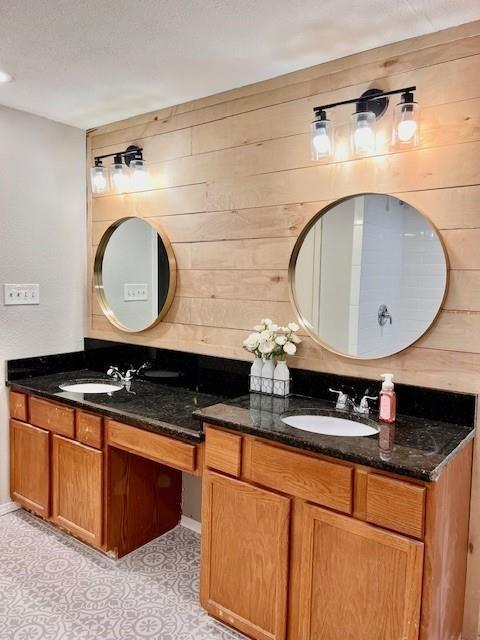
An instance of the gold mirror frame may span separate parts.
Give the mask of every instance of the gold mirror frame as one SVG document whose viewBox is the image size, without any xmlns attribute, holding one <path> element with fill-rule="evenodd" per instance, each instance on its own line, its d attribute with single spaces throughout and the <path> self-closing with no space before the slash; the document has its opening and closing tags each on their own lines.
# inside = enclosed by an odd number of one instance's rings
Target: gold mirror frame
<svg viewBox="0 0 480 640">
<path fill-rule="evenodd" d="M 414 345 L 429 331 L 433 328 L 437 322 L 444 305 L 448 290 L 450 279 L 450 265 L 448 255 L 444 241 L 430 217 L 406 200 L 395 195 L 376 192 L 361 192 L 340 198 L 332 202 L 316 213 L 307 223 L 301 231 L 294 245 L 290 258 L 288 270 L 288 280 L 289 298 L 300 324 L 314 341 L 323 348 L 336 355 L 349 359 L 366 361 L 387 358 L 402 352 Z M 295 288 L 295 268 L 299 252 L 309 231 L 325 214 L 338 205 L 353 198 L 370 195 L 389 196 L 404 202 L 414 209 L 428 221 L 434 231 L 442 249 L 445 261 L 446 272 L 444 292 L 437 313 L 425 330 L 413 341 L 402 348 L 386 355 L 382 355 L 371 358 L 348 354 L 337 350 L 319 337 L 310 323 L 302 314 L 296 303 Z"/>
<path fill-rule="evenodd" d="M 166 315 L 173 301 L 175 294 L 177 275 L 176 261 L 174 252 L 170 242 L 165 232 L 157 223 L 138 216 L 126 216 L 116 221 L 111 225 L 107 229 L 101 237 L 95 256 L 94 265 L 94 289 L 98 299 L 102 311 L 112 325 L 125 332 L 132 333 L 141 333 L 150 329 L 157 325 Z M 164 304 L 156 318 L 151 324 L 142 329 L 131 329 L 118 320 L 108 303 L 105 295 L 102 276 L 102 269 L 104 254 L 109 241 L 117 228 L 123 223 L 132 219 L 137 219 L 142 220 L 151 226 L 154 231 L 159 235 L 165 248 L 167 255 L 169 267 L 169 276 L 168 293 Z"/>
</svg>

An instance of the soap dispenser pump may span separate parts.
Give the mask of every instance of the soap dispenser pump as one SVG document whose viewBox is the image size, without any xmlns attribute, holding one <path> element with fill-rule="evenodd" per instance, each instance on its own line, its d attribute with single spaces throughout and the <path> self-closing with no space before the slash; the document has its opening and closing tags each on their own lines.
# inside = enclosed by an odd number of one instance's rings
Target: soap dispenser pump
<svg viewBox="0 0 480 640">
<path fill-rule="evenodd" d="M 383 379 L 382 388 L 380 394 L 380 398 L 379 419 L 386 423 L 394 423 L 396 418 L 396 394 L 394 390 L 393 378 L 393 374 L 389 373 L 387 373 L 380 375 Z"/>
</svg>

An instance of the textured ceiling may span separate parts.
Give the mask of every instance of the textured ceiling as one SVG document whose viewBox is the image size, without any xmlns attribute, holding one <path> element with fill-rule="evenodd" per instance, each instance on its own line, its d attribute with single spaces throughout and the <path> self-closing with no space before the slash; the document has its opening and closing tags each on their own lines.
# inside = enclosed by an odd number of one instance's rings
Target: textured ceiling
<svg viewBox="0 0 480 640">
<path fill-rule="evenodd" d="M 0 86 L 0 103 L 83 128 L 87 128 L 254 82 L 388 43 L 442 29 L 480 18 L 480 2 L 474 0 L 102 0 L 0 0 L 0 67 L 16 77 L 14 82 Z"/>
</svg>

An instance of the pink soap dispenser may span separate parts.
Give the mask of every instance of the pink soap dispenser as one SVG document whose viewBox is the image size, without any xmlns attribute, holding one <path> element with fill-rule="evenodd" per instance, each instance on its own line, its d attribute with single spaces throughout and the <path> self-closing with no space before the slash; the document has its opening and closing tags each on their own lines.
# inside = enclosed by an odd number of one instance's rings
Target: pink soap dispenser
<svg viewBox="0 0 480 640">
<path fill-rule="evenodd" d="M 396 418 L 396 394 L 394 390 L 393 378 L 393 374 L 389 373 L 386 373 L 381 375 L 383 379 L 382 387 L 380 395 L 379 419 L 386 423 L 394 423 Z"/>
</svg>

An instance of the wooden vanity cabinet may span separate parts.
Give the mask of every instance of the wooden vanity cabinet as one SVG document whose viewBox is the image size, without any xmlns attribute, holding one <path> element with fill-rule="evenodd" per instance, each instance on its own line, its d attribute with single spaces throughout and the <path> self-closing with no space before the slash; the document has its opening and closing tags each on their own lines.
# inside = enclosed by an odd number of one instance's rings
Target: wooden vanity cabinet
<svg viewBox="0 0 480 640">
<path fill-rule="evenodd" d="M 51 518 L 54 523 L 92 545 L 98 547 L 102 545 L 103 495 L 103 453 L 93 448 L 58 435 L 52 435 L 52 510 Z"/>
<path fill-rule="evenodd" d="M 25 508 L 45 518 L 49 517 L 50 467 L 49 435 L 47 431 L 11 418 L 10 423 L 10 489 L 12 499 Z"/>
<path fill-rule="evenodd" d="M 248 435 L 241 435 L 206 424 L 206 434 L 202 529 L 201 602 L 210 614 L 256 640 L 446 640 L 461 637 L 466 570 L 472 453 L 472 443 L 467 444 L 443 470 L 436 482 L 423 482 L 305 452 Z"/>
<path fill-rule="evenodd" d="M 286 497 L 213 472 L 205 472 L 203 478 L 202 549 L 201 601 L 204 608 L 212 615 L 257 640 L 284 640 L 286 636 L 290 511 L 291 500 Z"/>
<path fill-rule="evenodd" d="M 300 639 L 305 640 L 331 640 L 335 638 L 362 640 L 414 640 L 418 639 L 423 565 L 424 544 L 313 505 L 305 505 L 303 514 L 302 567 L 299 598 L 300 608 Z"/>
</svg>

